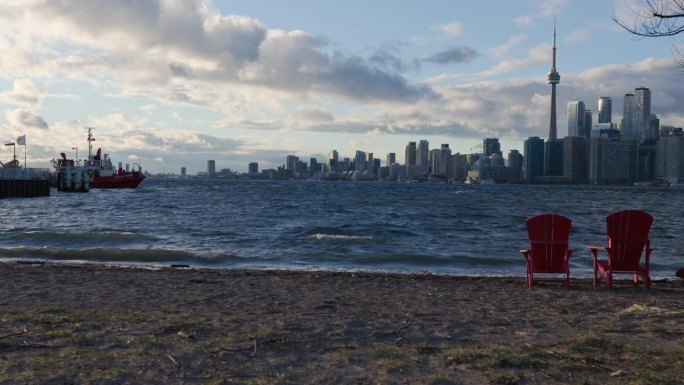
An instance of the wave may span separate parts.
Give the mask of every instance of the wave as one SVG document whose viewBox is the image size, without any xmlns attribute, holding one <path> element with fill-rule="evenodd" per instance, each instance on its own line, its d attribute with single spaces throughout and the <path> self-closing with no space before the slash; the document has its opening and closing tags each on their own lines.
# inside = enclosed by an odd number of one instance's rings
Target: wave
<svg viewBox="0 0 684 385">
<path fill-rule="evenodd" d="M 30 244 L 35 243 L 39 244 L 76 245 L 96 244 L 97 245 L 107 244 L 136 243 L 143 241 L 153 241 L 158 238 L 148 235 L 143 235 L 127 231 L 107 230 L 98 230 L 86 232 L 66 232 L 44 231 L 31 231 L 21 230 L 19 231 L 10 231 L 6 232 L 0 237 L 0 241 L 7 241 L 18 244 Z"/>
<path fill-rule="evenodd" d="M 34 259 L 54 261 L 75 261 L 129 263 L 156 264 L 165 264 L 182 262 L 195 265 L 229 265 L 247 261 L 247 258 L 229 254 L 205 255 L 199 255 L 185 251 L 179 250 L 151 249 L 92 248 L 82 249 L 75 249 L 48 247 L 36 248 L 18 247 L 16 248 L 0 248 L 0 259 Z"/>
<path fill-rule="evenodd" d="M 311 235 L 311 237 L 320 240 L 333 240 L 342 241 L 365 240 L 372 240 L 376 238 L 372 236 L 364 236 L 344 235 L 330 234 L 326 234 L 316 233 L 318 234 Z"/>
</svg>

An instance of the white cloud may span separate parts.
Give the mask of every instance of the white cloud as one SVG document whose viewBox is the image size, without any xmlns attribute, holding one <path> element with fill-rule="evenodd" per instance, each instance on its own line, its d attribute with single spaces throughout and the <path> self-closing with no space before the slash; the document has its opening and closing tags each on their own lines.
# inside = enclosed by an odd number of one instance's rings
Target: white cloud
<svg viewBox="0 0 684 385">
<path fill-rule="evenodd" d="M 583 42 L 589 40 L 591 33 L 590 35 L 590 30 L 585 28 L 586 29 L 577 30 L 573 31 L 569 34 L 567 36 L 564 40 L 569 43 L 578 43 Z"/>
<path fill-rule="evenodd" d="M 527 35 L 523 34 L 515 35 L 510 37 L 508 41 L 504 44 L 493 48 L 487 51 L 494 57 L 498 59 L 506 55 L 514 48 L 518 46 L 527 39 Z"/>
<path fill-rule="evenodd" d="M 32 79 L 15 79 L 13 82 L 13 87 L 11 91 L 0 94 L 0 100 L 8 103 L 26 105 L 35 106 L 40 104 L 43 98 L 43 93 L 38 88 Z"/>
<path fill-rule="evenodd" d="M 530 26 L 534 24 L 533 19 L 531 15 L 525 15 L 517 18 L 513 20 L 513 23 L 518 26 Z"/>
<path fill-rule="evenodd" d="M 437 25 L 433 27 L 438 30 L 442 33 L 448 37 L 456 37 L 461 36 L 463 31 L 463 27 L 462 23 L 456 22 L 450 23 Z"/>
</svg>

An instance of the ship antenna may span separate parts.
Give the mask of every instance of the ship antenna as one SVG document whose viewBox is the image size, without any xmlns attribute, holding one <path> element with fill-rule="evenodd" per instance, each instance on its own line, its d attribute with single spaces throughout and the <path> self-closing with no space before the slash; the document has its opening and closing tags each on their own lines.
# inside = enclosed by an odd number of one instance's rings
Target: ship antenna
<svg viewBox="0 0 684 385">
<path fill-rule="evenodd" d="M 89 147 L 89 154 L 88 159 L 91 160 L 92 160 L 92 142 L 96 140 L 95 139 L 92 134 L 93 127 L 86 127 L 86 128 L 88 131 L 88 137 L 87 139 Z"/>
</svg>

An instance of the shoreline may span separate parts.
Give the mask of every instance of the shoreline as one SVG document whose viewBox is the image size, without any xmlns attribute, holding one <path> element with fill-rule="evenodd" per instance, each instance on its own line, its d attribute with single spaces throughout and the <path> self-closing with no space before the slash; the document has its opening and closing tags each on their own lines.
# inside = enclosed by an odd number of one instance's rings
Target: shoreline
<svg viewBox="0 0 684 385">
<path fill-rule="evenodd" d="M 570 290 L 559 282 L 543 282 L 528 290 L 524 277 L 478 277 L 388 273 L 181 268 L 142 269 L 91 264 L 44 263 L 40 265 L 4 262 L 0 264 L 0 382 L 227 383 L 287 383 L 512 384 L 564 384 L 683 383 L 684 375 L 684 326 L 681 307 L 684 286 L 678 281 L 656 280 L 651 290 L 622 281 L 611 290 L 602 285 L 594 289 L 589 279 L 572 279 Z"/>
</svg>

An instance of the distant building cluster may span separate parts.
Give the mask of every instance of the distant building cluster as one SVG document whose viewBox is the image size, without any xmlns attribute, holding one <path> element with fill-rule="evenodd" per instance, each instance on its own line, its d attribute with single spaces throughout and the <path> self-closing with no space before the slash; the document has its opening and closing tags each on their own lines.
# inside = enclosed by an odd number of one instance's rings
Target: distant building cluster
<svg viewBox="0 0 684 385">
<path fill-rule="evenodd" d="M 554 25 L 552 67 L 546 78 L 551 88 L 551 101 L 549 131 L 546 140 L 536 136 L 524 140 L 524 154 L 512 149 L 505 160 L 497 138 L 484 138 L 481 153 L 453 154 L 448 143 L 431 149 L 428 140 L 411 141 L 405 146 L 403 164 L 399 163 L 395 153 L 387 154 L 384 166 L 373 153 L 356 151 L 353 158 L 341 158 L 336 150 L 331 150 L 324 163 L 312 158 L 307 162 L 294 155 L 288 155 L 284 164 L 276 169 L 259 170 L 257 163 L 249 163 L 249 172 L 240 177 L 264 179 L 290 179 L 414 181 L 437 181 L 475 183 L 596 184 L 673 184 L 684 183 L 684 134 L 682 128 L 661 125 L 656 115 L 651 113 L 651 91 L 645 87 L 639 87 L 624 96 L 623 118 L 619 124 L 612 121 L 612 97 L 603 96 L 598 99 L 597 122 L 593 122 L 593 114 L 581 100 L 567 102 L 567 136 L 561 139 L 557 138 L 556 104 L 556 88 L 561 78 L 556 67 L 556 33 Z M 207 177 L 238 176 L 229 170 L 215 171 L 215 161 L 209 160 L 207 168 Z"/>
</svg>

